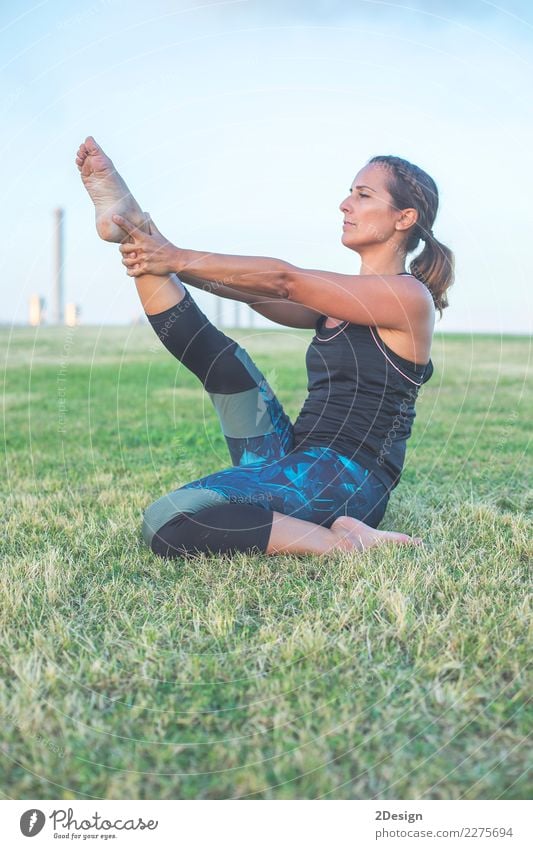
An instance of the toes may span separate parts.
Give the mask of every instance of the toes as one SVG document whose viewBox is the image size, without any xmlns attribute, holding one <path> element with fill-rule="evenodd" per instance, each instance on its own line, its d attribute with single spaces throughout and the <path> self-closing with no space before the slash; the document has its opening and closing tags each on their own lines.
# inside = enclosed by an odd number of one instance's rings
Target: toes
<svg viewBox="0 0 533 849">
<path fill-rule="evenodd" d="M 85 147 L 89 154 L 99 152 L 100 149 L 94 138 L 92 136 L 88 136 L 84 143 Z"/>
<path fill-rule="evenodd" d="M 395 541 L 405 544 L 411 545 L 414 544 L 414 539 L 407 535 L 403 534 L 399 534 L 396 538 L 395 536 Z"/>
<path fill-rule="evenodd" d="M 401 541 L 402 543 L 411 545 L 415 546 L 419 546 L 423 544 L 423 543 L 422 539 L 408 536 L 404 535 L 402 540 Z"/>
</svg>

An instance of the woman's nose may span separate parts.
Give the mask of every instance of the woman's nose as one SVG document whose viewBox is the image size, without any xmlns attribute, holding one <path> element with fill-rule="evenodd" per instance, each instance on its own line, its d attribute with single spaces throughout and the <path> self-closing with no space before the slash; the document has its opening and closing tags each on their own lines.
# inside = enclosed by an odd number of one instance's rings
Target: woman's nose
<svg viewBox="0 0 533 849">
<path fill-rule="evenodd" d="M 350 199 L 351 198 L 347 197 L 340 203 L 339 208 L 341 212 L 346 212 L 349 208 L 349 201 Z"/>
</svg>

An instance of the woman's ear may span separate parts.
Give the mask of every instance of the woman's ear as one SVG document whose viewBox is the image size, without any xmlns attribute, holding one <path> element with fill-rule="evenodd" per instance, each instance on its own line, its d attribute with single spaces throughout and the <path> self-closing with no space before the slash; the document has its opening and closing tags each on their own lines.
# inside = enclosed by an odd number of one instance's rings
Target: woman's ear
<svg viewBox="0 0 533 849">
<path fill-rule="evenodd" d="M 401 230 L 405 230 L 411 228 L 418 220 L 418 211 L 414 208 L 407 208 L 402 210 L 399 218 L 396 223 L 397 223 L 397 229 Z"/>
</svg>

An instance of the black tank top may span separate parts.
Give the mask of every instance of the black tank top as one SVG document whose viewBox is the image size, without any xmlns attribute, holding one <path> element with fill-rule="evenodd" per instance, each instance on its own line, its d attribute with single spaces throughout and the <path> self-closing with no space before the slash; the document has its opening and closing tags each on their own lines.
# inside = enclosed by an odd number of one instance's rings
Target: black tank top
<svg viewBox="0 0 533 849">
<path fill-rule="evenodd" d="M 383 341 L 374 327 L 343 322 L 334 328 L 323 327 L 327 316 L 322 315 L 317 321 L 315 334 L 307 351 L 308 395 L 294 425 L 295 447 L 328 446 L 372 471 L 391 490 L 399 481 L 404 461 L 406 446 L 415 416 L 415 403 L 419 387 L 431 377 L 434 368 L 430 359 L 427 365 L 417 365 L 393 352 Z"/>
</svg>

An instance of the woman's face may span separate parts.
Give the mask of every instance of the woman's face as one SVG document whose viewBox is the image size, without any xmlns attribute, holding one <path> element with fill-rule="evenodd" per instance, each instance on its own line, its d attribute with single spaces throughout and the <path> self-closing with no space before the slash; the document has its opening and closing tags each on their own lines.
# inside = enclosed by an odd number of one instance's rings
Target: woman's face
<svg viewBox="0 0 533 849">
<path fill-rule="evenodd" d="M 368 165 L 358 172 L 352 183 L 350 193 L 342 202 L 339 207 L 344 217 L 342 236 L 341 240 L 344 245 L 354 250 L 369 244 L 374 244 L 387 241 L 396 231 L 395 224 L 399 216 L 399 211 L 394 209 L 392 199 L 386 187 L 387 179 L 387 173 L 385 169 L 377 165 Z"/>
</svg>

